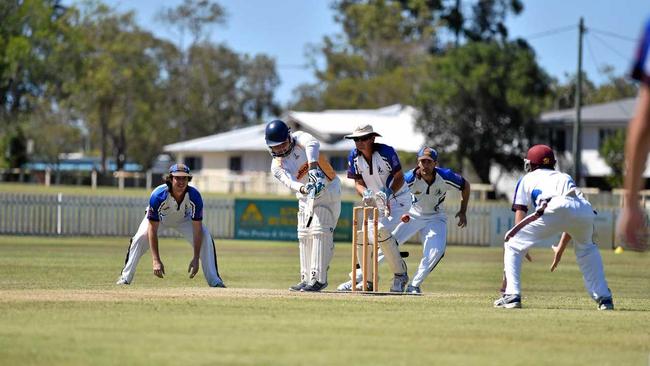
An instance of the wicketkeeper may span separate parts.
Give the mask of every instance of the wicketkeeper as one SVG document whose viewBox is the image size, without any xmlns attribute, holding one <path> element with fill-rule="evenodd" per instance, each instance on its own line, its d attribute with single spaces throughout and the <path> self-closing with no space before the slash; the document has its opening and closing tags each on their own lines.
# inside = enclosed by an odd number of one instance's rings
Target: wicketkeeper
<svg viewBox="0 0 650 366">
<path fill-rule="evenodd" d="M 158 231 L 168 228 L 172 228 L 181 233 L 186 240 L 193 246 L 193 256 L 188 268 L 189 277 L 193 278 L 198 271 L 199 257 L 201 262 L 203 272 L 208 285 L 212 287 L 225 287 L 218 271 L 217 258 L 214 242 L 208 229 L 202 224 L 203 214 L 203 203 L 201 195 L 197 189 L 188 185 L 192 178 L 189 168 L 183 164 L 175 164 L 170 167 L 165 183 L 155 188 L 151 195 L 145 216 L 141 223 L 137 232 L 132 238 L 126 255 L 125 264 L 120 277 L 117 282 L 118 285 L 129 285 L 133 280 L 138 262 L 147 249 L 151 247 L 153 274 L 162 279 L 165 273 L 165 269 L 159 253 L 158 238 Z"/>
<path fill-rule="evenodd" d="M 340 181 L 331 165 L 320 152 L 320 143 L 310 134 L 300 131 L 291 133 L 289 128 L 282 120 L 274 120 L 267 124 L 265 131 L 266 143 L 273 158 L 271 169 L 272 174 L 287 187 L 296 192 L 299 207 L 297 231 L 299 243 L 300 267 L 300 283 L 290 287 L 290 291 L 320 291 L 328 286 L 327 271 L 334 252 L 334 233 L 341 209 L 341 198 Z"/>
<path fill-rule="evenodd" d="M 378 239 L 382 254 L 378 256 L 378 261 L 382 262 L 385 256 L 394 275 L 393 282 L 390 291 L 395 292 L 404 292 L 408 279 L 407 270 L 405 261 L 401 258 L 397 243 L 391 233 L 400 221 L 401 216 L 411 208 L 411 198 L 407 187 L 404 183 L 404 177 L 399 159 L 394 149 L 386 144 L 375 143 L 375 136 L 382 136 L 374 131 L 371 125 L 360 125 L 351 134 L 344 137 L 355 141 L 355 148 L 351 150 L 348 159 L 348 178 L 355 180 L 355 187 L 365 205 L 377 205 L 381 218 L 378 224 Z M 336 290 L 343 291 L 351 291 L 353 284 L 351 280 L 340 285 Z M 362 289 L 361 271 L 357 271 L 357 277 L 355 281 L 357 288 Z M 363 255 L 359 247 L 359 261 L 362 262 Z M 369 281 L 366 288 L 373 289 L 373 284 Z M 368 277 L 373 277 L 371 268 Z"/>
</svg>

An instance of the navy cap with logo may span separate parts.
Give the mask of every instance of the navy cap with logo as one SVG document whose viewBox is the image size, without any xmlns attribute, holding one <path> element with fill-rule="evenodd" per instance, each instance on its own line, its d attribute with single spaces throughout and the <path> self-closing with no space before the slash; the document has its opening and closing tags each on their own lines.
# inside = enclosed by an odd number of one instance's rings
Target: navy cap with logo
<svg viewBox="0 0 650 366">
<path fill-rule="evenodd" d="M 169 170 L 169 174 L 172 176 L 184 176 L 191 177 L 190 170 L 185 164 L 179 163 L 171 166 Z"/>
<path fill-rule="evenodd" d="M 418 152 L 417 156 L 418 160 L 427 159 L 434 161 L 437 161 L 438 155 L 437 151 L 435 149 L 428 147 L 424 147 Z"/>
</svg>

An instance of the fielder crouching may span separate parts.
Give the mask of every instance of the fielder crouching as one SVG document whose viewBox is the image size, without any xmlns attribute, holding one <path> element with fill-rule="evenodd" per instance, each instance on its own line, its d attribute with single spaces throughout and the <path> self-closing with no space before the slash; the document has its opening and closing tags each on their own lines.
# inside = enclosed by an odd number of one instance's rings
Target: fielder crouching
<svg viewBox="0 0 650 366">
<path fill-rule="evenodd" d="M 202 224 L 203 212 L 203 203 L 201 195 L 197 189 L 188 185 L 192 177 L 189 168 L 183 164 L 175 164 L 170 167 L 165 183 L 155 188 L 151 195 L 145 217 L 142 221 L 136 233 L 132 238 L 126 255 L 125 264 L 120 277 L 117 282 L 118 285 L 127 285 L 132 282 L 138 262 L 147 249 L 151 247 L 153 274 L 162 279 L 165 273 L 164 265 L 159 255 L 158 238 L 158 231 L 167 228 L 172 228 L 180 232 L 183 236 L 193 247 L 193 256 L 188 267 L 189 277 L 193 278 L 198 271 L 199 257 L 201 262 L 203 272 L 208 285 L 212 287 L 225 287 L 223 282 L 218 272 L 217 257 L 213 239 L 207 228 Z"/>
<path fill-rule="evenodd" d="M 282 120 L 273 120 L 267 124 L 265 131 L 265 140 L 273 159 L 271 167 L 272 174 L 282 183 L 296 193 L 299 207 L 297 231 L 299 243 L 300 269 L 300 283 L 290 287 L 291 291 L 317 292 L 326 288 L 328 284 L 327 277 L 328 268 L 334 253 L 334 233 L 341 209 L 341 198 L 340 181 L 330 164 L 319 151 L 320 147 L 319 141 L 309 134 L 301 131 L 291 133 L 289 128 Z"/>
</svg>

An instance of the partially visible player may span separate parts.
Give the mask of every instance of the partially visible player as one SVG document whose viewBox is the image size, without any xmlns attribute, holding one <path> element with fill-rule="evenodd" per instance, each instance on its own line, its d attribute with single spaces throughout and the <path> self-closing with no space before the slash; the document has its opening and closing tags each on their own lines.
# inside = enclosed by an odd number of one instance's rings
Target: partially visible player
<svg viewBox="0 0 650 366">
<path fill-rule="evenodd" d="M 208 285 L 212 287 L 225 287 L 223 282 L 218 272 L 217 257 L 214 242 L 208 229 L 202 224 L 203 214 L 203 203 L 201 195 L 197 189 L 188 185 L 192 177 L 189 168 L 183 164 L 175 164 L 170 167 L 165 183 L 155 188 L 151 195 L 146 213 L 136 233 L 132 238 L 128 249 L 123 270 L 116 284 L 123 285 L 129 285 L 133 280 L 138 262 L 147 249 L 151 247 L 153 274 L 162 279 L 165 273 L 165 269 L 159 253 L 158 236 L 159 230 L 171 228 L 179 232 L 193 247 L 193 256 L 188 267 L 189 277 L 193 279 L 198 271 L 199 257 L 201 262 L 203 272 Z"/>
<path fill-rule="evenodd" d="M 326 288 L 328 284 L 327 273 L 334 251 L 333 235 L 341 210 L 340 181 L 331 165 L 320 152 L 320 143 L 310 134 L 300 131 L 291 133 L 289 128 L 282 120 L 273 120 L 267 124 L 265 131 L 266 143 L 273 158 L 271 169 L 274 176 L 287 187 L 296 192 L 299 208 L 297 229 L 299 244 L 300 268 L 300 283 L 290 287 L 290 291 L 303 291 L 316 292 Z"/>
<path fill-rule="evenodd" d="M 648 246 L 647 239 L 642 232 L 649 230 L 645 224 L 645 214 L 639 204 L 639 190 L 644 187 L 642 176 L 646 166 L 647 157 L 650 149 L 650 19 L 645 25 L 642 37 L 639 43 L 636 56 L 630 76 L 641 83 L 638 95 L 635 114 L 628 126 L 625 149 L 626 172 L 624 176 L 625 199 L 618 225 L 618 231 L 624 238 L 629 248 L 641 251 L 646 250 Z"/>
<path fill-rule="evenodd" d="M 399 223 L 401 216 L 407 212 L 411 205 L 411 198 L 407 187 L 404 181 L 404 177 L 399 159 L 394 149 L 386 144 L 375 143 L 375 137 L 380 135 L 374 131 L 371 125 L 366 124 L 357 127 L 352 134 L 344 137 L 355 141 L 355 148 L 351 150 L 348 159 L 348 178 L 354 179 L 356 191 L 362 198 L 365 204 L 372 205 L 378 202 L 389 208 L 388 216 L 383 208 L 379 210 L 381 217 L 378 224 L 378 240 L 383 255 L 378 257 L 378 262 L 386 258 L 394 275 L 393 282 L 390 291 L 395 292 L 403 292 L 408 282 L 408 275 L 405 261 L 401 258 L 397 244 L 391 233 Z M 351 291 L 353 284 L 351 280 L 338 286 L 337 291 Z M 362 286 L 361 271 L 357 271 L 356 283 L 358 288 Z M 370 269 L 368 277 L 372 278 L 372 269 Z M 372 289 L 373 284 L 369 282 L 367 286 Z M 359 254 L 359 260 L 361 263 L 363 255 Z"/>
<path fill-rule="evenodd" d="M 606 281 L 602 260 L 598 248 L 593 241 L 593 236 L 595 213 L 590 204 L 568 174 L 554 170 L 556 160 L 552 149 L 545 145 L 535 145 L 529 149 L 524 164 L 526 174 L 517 182 L 512 208 L 515 213 L 515 226 L 506 233 L 504 247 L 504 266 L 507 283 L 503 296 L 494 302 L 494 307 L 505 308 L 521 308 L 521 292 L 520 283 L 522 259 L 530 248 L 536 243 L 562 233 L 558 247 L 563 248 L 568 240 L 573 239 L 576 258 L 584 280 L 585 287 L 588 293 L 598 304 L 598 310 L 610 310 L 614 308 L 611 292 Z M 529 206 L 533 208 L 533 212 L 527 215 Z"/>
<path fill-rule="evenodd" d="M 399 244 L 406 242 L 410 237 L 419 232 L 423 247 L 422 256 L 417 272 L 405 292 L 421 294 L 420 285 L 437 265 L 445 254 L 447 230 L 447 218 L 443 204 L 448 190 L 456 189 L 461 191 L 460 209 L 454 216 L 459 219 L 457 225 L 462 228 L 467 225 L 466 213 L 471 189 L 470 184 L 460 175 L 449 169 L 437 167 L 438 156 L 437 151 L 429 147 L 424 147 L 417 154 L 417 167 L 405 173 L 405 180 L 412 195 L 412 206 L 409 212 L 409 219 L 399 224 L 393 232 L 393 236 Z"/>
</svg>

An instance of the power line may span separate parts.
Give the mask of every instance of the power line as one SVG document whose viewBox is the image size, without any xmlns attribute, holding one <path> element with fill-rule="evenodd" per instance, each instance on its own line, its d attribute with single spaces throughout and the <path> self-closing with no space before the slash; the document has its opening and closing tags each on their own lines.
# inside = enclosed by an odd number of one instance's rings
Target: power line
<svg viewBox="0 0 650 366">
<path fill-rule="evenodd" d="M 585 38 L 585 40 L 587 44 L 587 48 L 591 56 L 593 62 L 595 66 L 596 70 L 601 76 L 601 77 L 605 77 L 604 73 L 600 67 L 599 66 L 600 64 L 596 58 L 591 46 L 591 44 L 587 38 Z M 626 115 L 630 112 L 623 107 L 619 101 L 616 101 L 615 106 L 625 115 Z"/>
<path fill-rule="evenodd" d="M 589 27 L 589 30 L 600 34 L 620 39 L 636 43 L 639 40 L 634 38 L 618 34 L 613 32 L 601 30 L 594 28 Z"/>
<path fill-rule="evenodd" d="M 556 34 L 576 29 L 576 25 L 568 25 L 570 26 L 566 26 L 549 30 L 537 33 L 532 34 L 524 37 L 524 39 L 530 40 L 535 38 L 539 38 Z"/>
<path fill-rule="evenodd" d="M 612 47 L 600 37 L 596 36 L 596 34 L 590 34 L 593 38 L 597 40 L 601 43 L 607 48 L 615 54 L 617 55 L 623 60 L 627 62 L 630 60 L 630 57 L 624 55 Z"/>
</svg>

